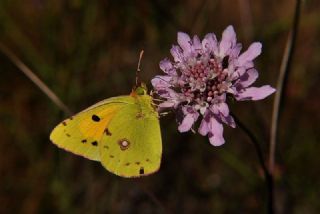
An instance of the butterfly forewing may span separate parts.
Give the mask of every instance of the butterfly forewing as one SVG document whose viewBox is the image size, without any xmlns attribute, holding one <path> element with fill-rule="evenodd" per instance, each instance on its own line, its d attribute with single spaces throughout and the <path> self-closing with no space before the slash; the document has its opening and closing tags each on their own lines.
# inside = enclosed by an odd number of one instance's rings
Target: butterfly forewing
<svg viewBox="0 0 320 214">
<path fill-rule="evenodd" d="M 134 103 L 132 97 L 128 96 L 123 96 L 119 97 L 116 97 L 102 101 L 90 107 L 70 118 L 65 120 L 56 127 L 55 127 L 50 136 L 50 140 L 59 147 L 76 154 L 92 160 L 100 161 L 99 142 L 109 123 L 115 113 L 119 111 L 126 105 Z"/>
</svg>

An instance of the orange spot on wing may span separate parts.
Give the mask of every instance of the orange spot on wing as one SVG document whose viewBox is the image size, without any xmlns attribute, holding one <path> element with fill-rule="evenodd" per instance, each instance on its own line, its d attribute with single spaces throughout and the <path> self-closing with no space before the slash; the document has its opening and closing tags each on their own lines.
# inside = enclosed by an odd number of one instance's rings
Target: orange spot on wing
<svg viewBox="0 0 320 214">
<path fill-rule="evenodd" d="M 80 123 L 79 127 L 81 132 L 84 136 L 85 138 L 100 139 L 105 130 L 108 125 L 108 124 L 114 115 L 119 109 L 120 105 L 110 105 L 98 112 L 92 113 L 88 112 L 88 116 Z M 100 122 L 96 122 L 92 121 L 92 115 L 96 113 L 99 114 L 100 118 Z"/>
</svg>

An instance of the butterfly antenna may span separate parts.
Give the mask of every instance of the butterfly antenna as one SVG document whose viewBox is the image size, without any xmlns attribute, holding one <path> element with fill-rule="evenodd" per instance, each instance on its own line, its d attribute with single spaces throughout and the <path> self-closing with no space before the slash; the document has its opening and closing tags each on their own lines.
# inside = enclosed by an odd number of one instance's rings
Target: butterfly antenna
<svg viewBox="0 0 320 214">
<path fill-rule="evenodd" d="M 141 50 L 139 57 L 138 66 L 137 65 L 136 76 L 136 86 L 140 85 L 140 80 L 139 76 L 141 69 L 140 68 L 141 60 L 143 56 L 144 52 L 144 50 Z"/>
</svg>

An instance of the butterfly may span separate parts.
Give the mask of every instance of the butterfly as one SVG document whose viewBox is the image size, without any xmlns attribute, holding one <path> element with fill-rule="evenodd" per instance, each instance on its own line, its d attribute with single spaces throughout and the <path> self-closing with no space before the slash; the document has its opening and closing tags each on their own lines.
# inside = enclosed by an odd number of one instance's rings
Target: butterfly
<svg viewBox="0 0 320 214">
<path fill-rule="evenodd" d="M 50 140 L 59 147 L 63 149 L 91 160 L 98 161 L 109 171 L 121 177 L 138 177 L 148 175 L 158 171 L 161 162 L 162 146 L 161 134 L 158 113 L 153 102 L 152 96 L 148 95 L 146 85 L 142 83 L 138 84 L 136 80 L 136 85 L 129 96 L 118 96 L 103 100 L 58 124 L 53 130 L 50 135 Z M 139 69 L 140 60 L 137 68 Z"/>
</svg>

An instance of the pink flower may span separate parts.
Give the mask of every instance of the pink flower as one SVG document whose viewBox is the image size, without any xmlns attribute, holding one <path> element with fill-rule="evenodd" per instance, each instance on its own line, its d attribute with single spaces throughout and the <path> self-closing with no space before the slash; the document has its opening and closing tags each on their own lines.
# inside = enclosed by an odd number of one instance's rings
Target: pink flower
<svg viewBox="0 0 320 214">
<path fill-rule="evenodd" d="M 258 72 L 254 67 L 253 61 L 261 52 L 262 45 L 258 42 L 252 43 L 246 51 L 240 54 L 242 45 L 236 41 L 236 35 L 232 26 L 228 26 L 223 32 L 221 41 L 219 42 L 213 33 L 207 34 L 202 41 L 196 35 L 191 39 L 186 33 L 178 32 L 178 46 L 174 45 L 170 51 L 173 57 L 173 62 L 166 58 L 160 62 L 160 68 L 166 74 L 157 76 L 152 79 L 152 84 L 157 94 L 164 99 L 159 105 L 160 108 L 172 108 L 177 110 L 178 121 L 179 125 L 178 129 L 181 133 L 189 131 L 197 120 L 201 117 L 201 122 L 198 131 L 201 135 L 208 136 L 211 144 L 217 146 L 222 145 L 225 141 L 223 137 L 223 123 L 224 123 L 234 128 L 236 125 L 231 115 L 230 116 L 226 96 L 233 97 L 238 101 L 249 100 L 260 100 L 265 98 L 276 91 L 269 84 L 261 87 L 251 87 L 258 77 Z"/>
</svg>

